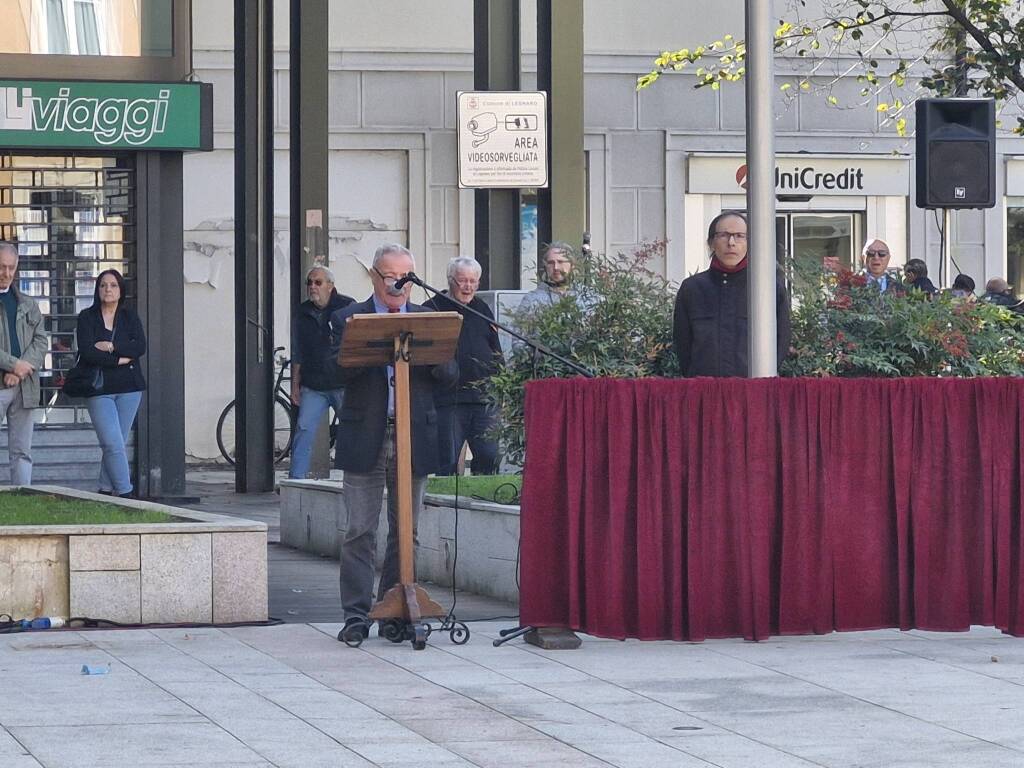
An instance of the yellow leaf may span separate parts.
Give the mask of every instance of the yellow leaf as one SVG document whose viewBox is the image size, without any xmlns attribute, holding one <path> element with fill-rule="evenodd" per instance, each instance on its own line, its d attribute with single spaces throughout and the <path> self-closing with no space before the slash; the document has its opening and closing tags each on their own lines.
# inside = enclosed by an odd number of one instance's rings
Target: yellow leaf
<svg viewBox="0 0 1024 768">
<path fill-rule="evenodd" d="M 901 137 L 905 137 L 906 133 L 907 119 L 900 117 L 896 122 L 896 126 L 897 134 Z"/>
<path fill-rule="evenodd" d="M 886 103 L 881 103 L 876 107 L 878 113 L 884 113 L 889 111 L 889 105 Z"/>
</svg>

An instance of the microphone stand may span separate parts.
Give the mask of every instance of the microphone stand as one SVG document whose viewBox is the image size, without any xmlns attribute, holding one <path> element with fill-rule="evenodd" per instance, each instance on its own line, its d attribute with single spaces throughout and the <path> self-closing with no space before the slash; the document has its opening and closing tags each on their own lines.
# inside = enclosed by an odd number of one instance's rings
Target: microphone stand
<svg viewBox="0 0 1024 768">
<path fill-rule="evenodd" d="M 507 326 L 487 316 L 475 309 L 452 298 L 426 283 L 417 276 L 411 274 L 406 276 L 409 281 L 437 297 L 443 298 L 452 304 L 457 309 L 464 310 L 473 315 L 486 321 L 490 324 L 523 342 L 536 352 L 545 355 L 560 362 L 577 373 L 588 378 L 594 378 L 595 374 L 587 368 L 556 353 L 544 345 L 527 337 Z"/>
<path fill-rule="evenodd" d="M 437 297 L 444 298 L 456 308 L 467 312 L 486 321 L 497 328 L 518 339 L 533 349 L 535 355 L 542 354 L 558 361 L 574 371 L 587 378 L 594 378 L 595 374 L 588 369 L 552 351 L 544 345 L 529 338 L 507 326 L 460 302 L 443 293 L 413 274 L 408 274 L 406 279 Z M 514 628 L 499 631 L 500 637 L 492 642 L 493 647 L 498 647 L 537 628 L 528 625 L 524 626 L 520 625 Z"/>
</svg>

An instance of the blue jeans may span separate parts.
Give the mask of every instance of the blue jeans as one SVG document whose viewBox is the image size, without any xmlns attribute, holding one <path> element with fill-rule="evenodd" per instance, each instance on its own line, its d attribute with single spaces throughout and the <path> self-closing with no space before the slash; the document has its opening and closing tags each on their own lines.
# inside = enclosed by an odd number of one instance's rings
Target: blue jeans
<svg viewBox="0 0 1024 768">
<path fill-rule="evenodd" d="M 302 386 L 299 411 L 294 439 L 292 446 L 289 479 L 304 479 L 309 472 L 311 460 L 312 446 L 318 429 L 329 407 L 333 407 L 338 413 L 342 406 L 344 389 L 319 391 Z"/>
<path fill-rule="evenodd" d="M 133 489 L 128 459 L 125 445 L 129 435 L 142 398 L 142 391 L 134 392 L 94 396 L 86 399 L 86 405 L 102 450 L 102 458 L 99 476 L 99 490 L 111 492 L 118 495 L 130 493 Z"/>
</svg>

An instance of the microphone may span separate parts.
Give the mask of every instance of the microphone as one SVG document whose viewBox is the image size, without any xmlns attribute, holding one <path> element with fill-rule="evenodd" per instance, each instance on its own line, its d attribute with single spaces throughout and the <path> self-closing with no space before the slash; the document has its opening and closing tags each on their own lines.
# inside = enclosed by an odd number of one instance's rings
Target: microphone
<svg viewBox="0 0 1024 768">
<path fill-rule="evenodd" d="M 409 272 L 403 277 L 397 280 L 394 284 L 395 291 L 403 289 L 405 285 L 411 282 L 417 285 L 421 285 L 422 284 L 417 275 L 413 272 Z"/>
</svg>

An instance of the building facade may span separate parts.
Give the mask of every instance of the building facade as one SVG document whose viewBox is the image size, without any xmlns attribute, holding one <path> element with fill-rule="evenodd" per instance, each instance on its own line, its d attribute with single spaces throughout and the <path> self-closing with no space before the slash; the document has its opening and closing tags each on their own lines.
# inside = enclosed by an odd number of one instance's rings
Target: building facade
<svg viewBox="0 0 1024 768">
<path fill-rule="evenodd" d="M 64 375 L 74 363 L 76 315 L 92 303 L 95 276 L 113 267 L 125 274 L 127 299 L 136 305 L 148 335 L 149 353 L 139 361 L 149 385 L 133 436 L 135 485 L 143 495 L 160 496 L 184 492 L 184 403 L 182 316 L 182 153 L 212 146 L 212 92 L 209 86 L 187 81 L 191 68 L 190 6 L 185 0 L 5 0 L 0 3 L 0 41 L 0 238 L 18 245 L 20 289 L 40 303 L 50 346 L 41 375 L 42 395 L 36 415 L 34 480 L 95 489 L 101 454 L 82 402 L 70 401 L 61 391 Z"/>
<path fill-rule="evenodd" d="M 440 286 L 449 257 L 474 253 L 474 194 L 457 185 L 455 94 L 473 88 L 473 1 L 458 0 L 370 2 L 366 0 L 335 0 L 330 4 L 329 107 L 330 151 L 329 258 L 341 291 L 362 299 L 371 292 L 366 270 L 375 247 L 385 241 L 407 242 L 419 259 L 418 272 Z M 693 73 L 675 73 L 638 93 L 635 78 L 648 71 L 656 53 L 743 33 L 743 3 L 738 0 L 714 4 L 714 13 L 702 13 L 707 3 L 649 2 L 641 11 L 613 0 L 588 0 L 584 22 L 587 225 L 596 251 L 615 254 L 646 240 L 667 240 L 666 259 L 654 267 L 676 282 L 707 266 L 706 227 L 720 210 L 744 208 L 744 85 L 695 89 Z M 912 257 L 925 258 L 935 279 L 944 263 L 935 215 L 914 205 L 914 139 L 898 136 L 852 76 L 839 79 L 829 90 L 839 103 L 833 107 L 819 91 L 800 93 L 796 87 L 807 62 L 782 57 L 777 61 L 778 252 L 813 261 L 831 255 L 854 267 L 866 237 L 881 237 L 894 249 L 893 267 Z M 214 152 L 185 156 L 184 195 L 185 364 L 187 452 L 196 460 L 217 457 L 214 430 L 218 413 L 233 396 L 233 96 L 231 3 L 196 3 L 193 8 L 194 75 L 214 88 Z M 1007 276 L 1012 284 L 1024 280 L 1024 146 L 1018 138 L 1000 137 L 997 150 L 998 206 L 992 210 L 953 212 L 950 217 L 951 273 L 967 272 L 982 286 L 988 277 Z M 287 6 L 276 7 L 275 261 L 281 286 L 275 306 L 275 338 L 288 344 L 288 133 Z M 523 90 L 536 86 L 535 4 L 522 1 Z M 531 285 L 536 246 L 531 190 L 522 191 L 522 288 Z M 832 64 L 840 73 L 854 62 L 839 59 Z"/>
</svg>

